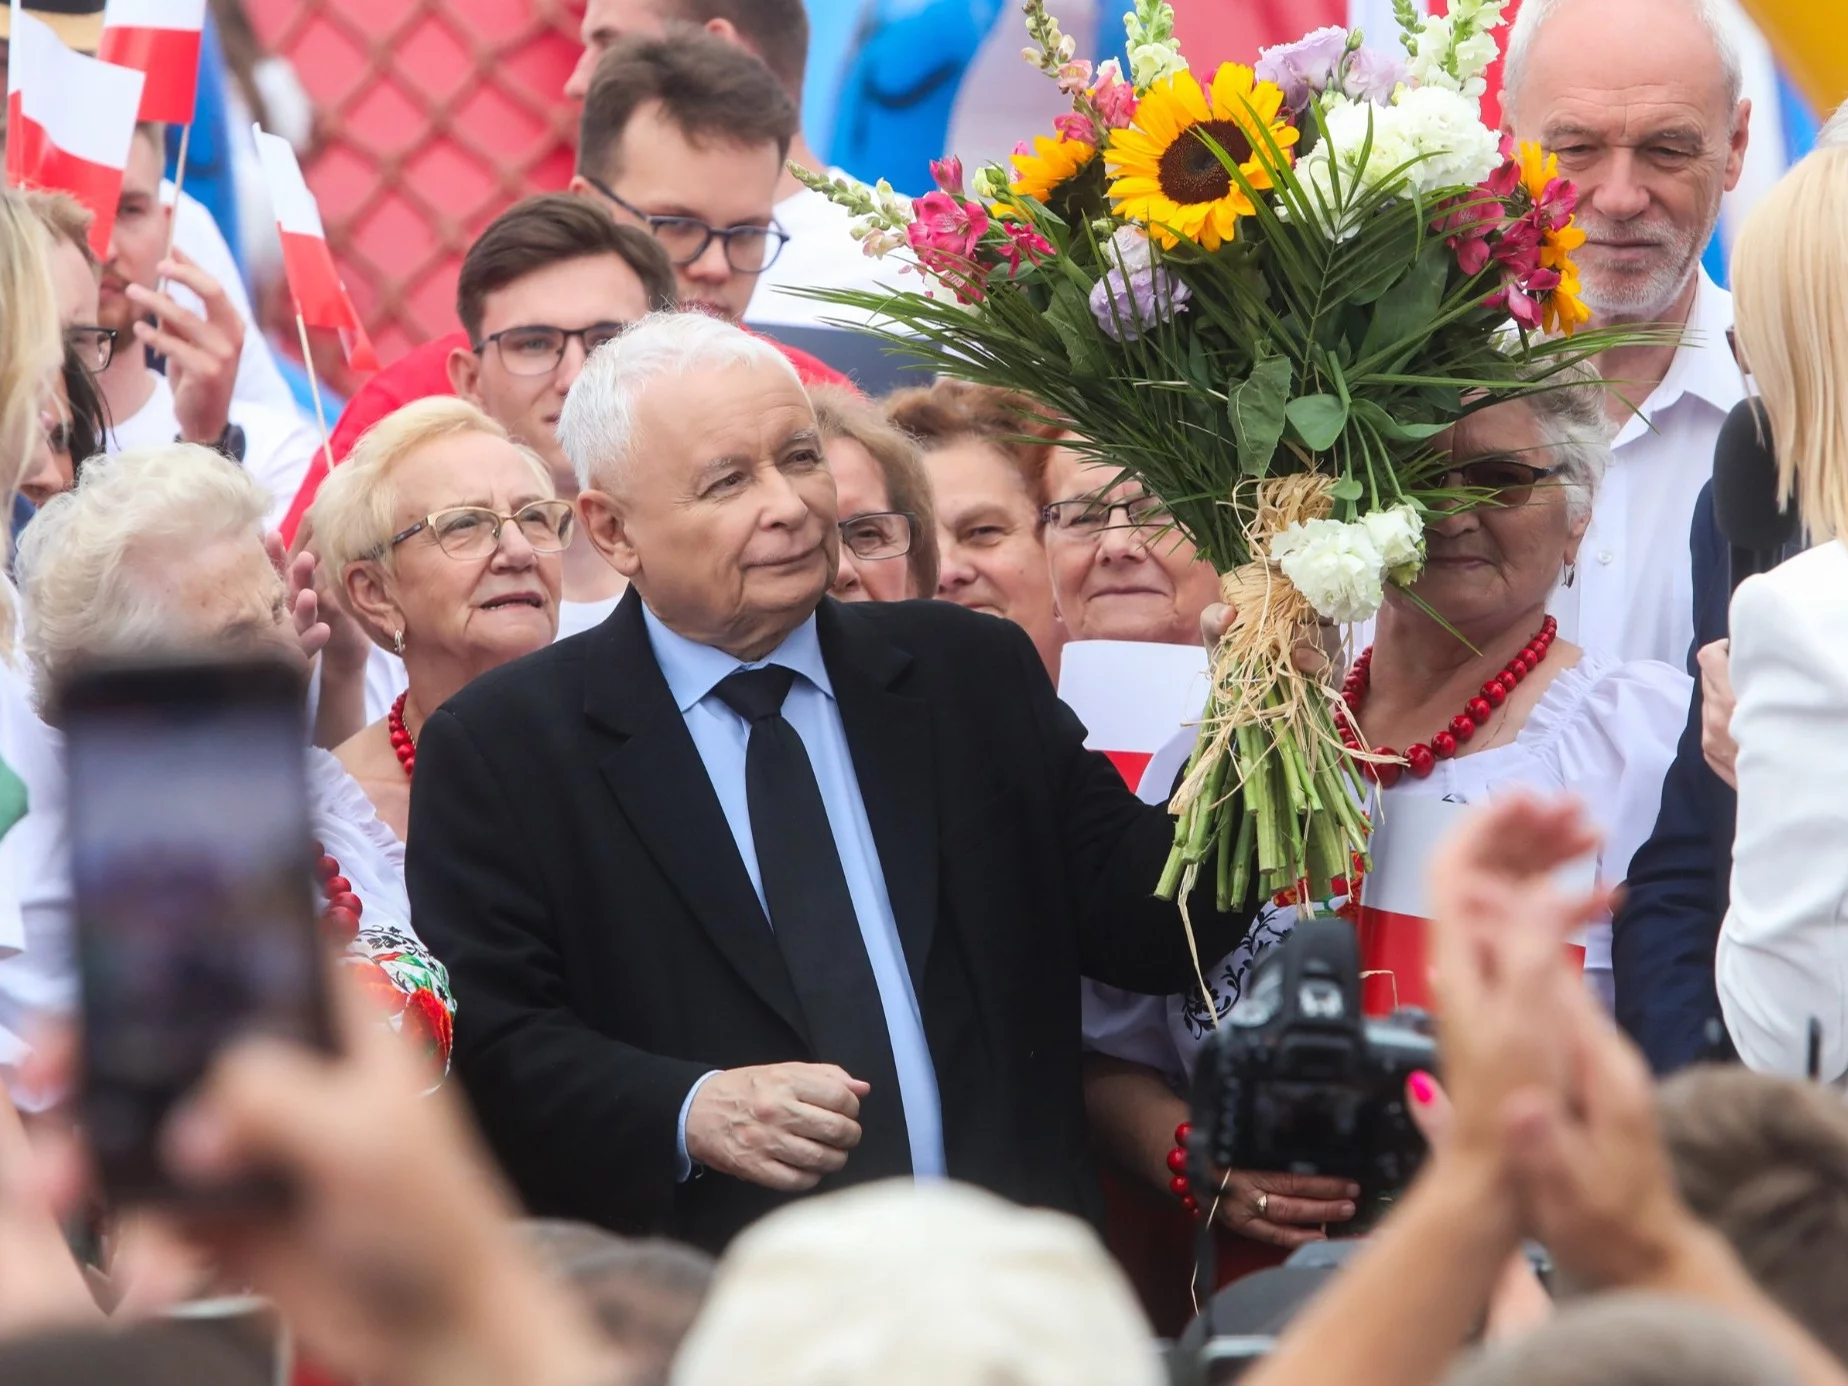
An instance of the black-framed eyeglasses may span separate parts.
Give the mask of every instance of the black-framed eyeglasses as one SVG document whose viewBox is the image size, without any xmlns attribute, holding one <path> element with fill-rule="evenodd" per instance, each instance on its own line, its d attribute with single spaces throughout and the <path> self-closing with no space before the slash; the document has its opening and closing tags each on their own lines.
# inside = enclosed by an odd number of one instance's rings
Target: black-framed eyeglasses
<svg viewBox="0 0 1848 1386">
<path fill-rule="evenodd" d="M 94 373 L 100 373 L 108 367 L 112 359 L 117 332 L 99 325 L 74 324 L 64 328 L 64 341 L 87 369 Z"/>
<path fill-rule="evenodd" d="M 1130 528 L 1142 531 L 1163 529 L 1172 522 L 1167 506 L 1154 496 L 1145 493 L 1114 502 L 1098 497 L 1082 497 L 1053 502 L 1042 509 L 1042 521 L 1055 531 L 1077 538 L 1095 537 L 1106 530 Z M 1114 516 L 1122 515 L 1122 522 L 1114 522 Z"/>
<path fill-rule="evenodd" d="M 882 560 L 903 557 L 908 553 L 914 541 L 918 518 L 910 512 L 869 512 L 852 517 L 839 523 L 842 542 L 857 559 Z"/>
<path fill-rule="evenodd" d="M 491 345 L 496 350 L 503 365 L 511 375 L 531 377 L 551 374 L 561 364 L 568 342 L 577 339 L 587 357 L 622 334 L 629 324 L 618 322 L 600 322 L 581 329 L 566 329 L 544 324 L 515 326 L 489 335 L 472 348 L 477 355 L 483 355 Z"/>
<path fill-rule="evenodd" d="M 1448 486 L 1455 477 L 1458 487 L 1485 493 L 1489 503 L 1508 508 L 1524 506 L 1531 500 L 1536 486 L 1564 470 L 1558 467 L 1539 467 L 1502 457 L 1490 457 L 1464 463 L 1447 471 L 1441 481 Z"/>
<path fill-rule="evenodd" d="M 619 196 L 597 178 L 582 175 L 602 195 L 645 224 L 675 266 L 684 267 L 700 259 L 716 236 L 723 242 L 726 261 L 734 273 L 749 275 L 761 273 L 774 263 L 790 236 L 779 227 L 746 224 L 720 228 L 692 217 L 648 214 Z"/>
<path fill-rule="evenodd" d="M 427 528 L 444 554 L 459 560 L 477 560 L 491 555 L 499 546 L 504 524 L 513 522 L 534 552 L 546 554 L 562 552 L 570 544 L 576 515 L 570 502 L 560 499 L 535 501 L 511 513 L 501 513 L 485 507 L 458 506 L 434 512 L 390 538 L 387 548 L 395 548 Z"/>
</svg>

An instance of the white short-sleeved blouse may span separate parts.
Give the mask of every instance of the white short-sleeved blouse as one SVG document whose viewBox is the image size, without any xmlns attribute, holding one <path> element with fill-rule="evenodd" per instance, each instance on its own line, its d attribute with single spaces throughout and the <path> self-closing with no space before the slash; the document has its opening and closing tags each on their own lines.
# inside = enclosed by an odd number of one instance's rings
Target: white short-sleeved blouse
<svg viewBox="0 0 1848 1386">
<path fill-rule="evenodd" d="M 1600 880 L 1613 885 L 1626 877 L 1632 856 L 1654 830 L 1663 782 L 1685 724 L 1692 685 L 1687 675 L 1665 664 L 1648 661 L 1622 662 L 1588 654 L 1553 679 L 1513 742 L 1439 764 L 1429 779 L 1402 778 L 1388 794 L 1446 796 L 1462 802 L 1482 801 L 1499 791 L 1518 787 L 1544 795 L 1570 792 L 1581 798 L 1606 839 L 1598 857 Z M 1205 971 L 1213 1008 L 1198 990 L 1162 997 L 1142 996 L 1088 981 L 1082 982 L 1084 1034 L 1087 1048 L 1160 1070 L 1176 1086 L 1190 1080 L 1198 1047 L 1238 998 L 1254 961 L 1290 931 L 1296 911 L 1267 905 L 1237 949 Z M 1608 920 L 1593 926 L 1586 939 L 1587 978 L 1609 982 L 1610 928 Z"/>
</svg>

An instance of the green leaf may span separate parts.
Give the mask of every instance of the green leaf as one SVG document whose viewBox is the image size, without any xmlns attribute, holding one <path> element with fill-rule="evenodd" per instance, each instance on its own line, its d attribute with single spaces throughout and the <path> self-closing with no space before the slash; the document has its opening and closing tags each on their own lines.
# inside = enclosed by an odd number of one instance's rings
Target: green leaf
<svg viewBox="0 0 1848 1386">
<path fill-rule="evenodd" d="M 1406 442 L 1423 441 L 1439 434 L 1453 426 L 1454 421 L 1426 423 L 1409 423 L 1399 421 L 1379 405 L 1370 400 L 1354 400 L 1351 409 L 1356 419 L 1363 420 L 1384 438 Z"/>
<path fill-rule="evenodd" d="M 1107 365 L 1098 326 L 1090 310 L 1086 292 L 1068 280 L 1060 283 L 1054 288 L 1046 316 L 1065 348 L 1074 371 L 1082 375 L 1103 374 Z"/>
<path fill-rule="evenodd" d="M 1302 444 L 1312 452 L 1322 453 L 1332 447 L 1347 424 L 1348 409 L 1337 396 L 1326 394 L 1312 394 L 1289 400 L 1284 411 L 1289 424 Z"/>
<path fill-rule="evenodd" d="M 1230 389 L 1228 401 L 1228 415 L 1237 445 L 1242 473 L 1254 476 L 1265 475 L 1284 430 L 1286 409 L 1292 377 L 1291 363 L 1283 356 L 1267 356 L 1254 363 L 1249 378 Z"/>
<path fill-rule="evenodd" d="M 1360 350 L 1361 359 L 1365 359 L 1384 349 L 1421 342 L 1428 334 L 1442 306 L 1445 286 L 1452 258 L 1448 247 L 1441 241 L 1433 240 L 1400 279 L 1379 298 Z"/>
<path fill-rule="evenodd" d="M 1364 487 L 1360 481 L 1353 477 L 1344 477 L 1333 485 L 1330 493 L 1334 499 L 1346 501 L 1356 501 L 1363 495 Z"/>
</svg>

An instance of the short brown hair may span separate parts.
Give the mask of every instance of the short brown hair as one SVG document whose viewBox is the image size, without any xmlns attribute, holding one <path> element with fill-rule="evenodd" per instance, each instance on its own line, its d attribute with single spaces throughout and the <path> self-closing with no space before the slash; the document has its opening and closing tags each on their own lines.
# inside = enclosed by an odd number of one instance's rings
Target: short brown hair
<svg viewBox="0 0 1848 1386">
<path fill-rule="evenodd" d="M 1704 1066 L 1686 1070 L 1664 1083 L 1657 1094 L 1660 1125 L 1682 1196 L 1697 1217 L 1723 1235 L 1760 1287 L 1841 1359 L 1848 1362 L 1848 1107 L 1839 1091 L 1733 1067 Z"/>
<path fill-rule="evenodd" d="M 802 0 L 663 0 L 663 10 L 673 19 L 702 27 L 717 19 L 727 23 L 778 79 L 795 102 L 801 102 L 810 35 L 807 14 Z"/>
<path fill-rule="evenodd" d="M 671 264 L 655 239 L 639 228 L 618 224 L 600 204 L 565 192 L 527 197 L 496 217 L 469 248 L 461 267 L 457 289 L 457 313 L 472 344 L 479 345 L 485 298 L 526 276 L 559 263 L 603 255 L 619 256 L 639 276 L 652 312 L 674 308 L 674 279 Z"/>
<path fill-rule="evenodd" d="M 740 146 L 775 144 L 780 161 L 786 154 L 800 122 L 795 104 L 770 70 L 752 53 L 705 30 L 676 23 L 664 37 L 632 37 L 612 47 L 599 61 L 582 109 L 577 172 L 608 181 L 616 175 L 622 135 L 638 110 L 651 102 L 659 102 L 668 120 L 693 144 L 716 140 Z"/>
<path fill-rule="evenodd" d="M 45 190 L 27 190 L 23 195 L 27 205 L 54 240 L 67 243 L 77 248 L 93 271 L 99 270 L 100 263 L 90 244 L 89 237 L 95 214 L 69 193 Z"/>
<path fill-rule="evenodd" d="M 971 437 L 992 445 L 1015 466 L 1037 510 L 1045 504 L 1046 472 L 1052 448 L 1064 432 L 1036 401 L 1023 394 L 946 378 L 927 386 L 896 391 L 886 398 L 886 412 L 894 423 L 918 440 L 925 453 Z"/>
<path fill-rule="evenodd" d="M 923 467 L 915 439 L 891 422 L 879 406 L 844 386 L 822 384 L 808 388 L 824 440 L 847 439 L 863 448 L 879 468 L 892 509 L 912 515 L 916 521 L 907 563 L 917 593 L 922 599 L 936 595 L 939 572 L 935 514 L 928 474 Z"/>
</svg>

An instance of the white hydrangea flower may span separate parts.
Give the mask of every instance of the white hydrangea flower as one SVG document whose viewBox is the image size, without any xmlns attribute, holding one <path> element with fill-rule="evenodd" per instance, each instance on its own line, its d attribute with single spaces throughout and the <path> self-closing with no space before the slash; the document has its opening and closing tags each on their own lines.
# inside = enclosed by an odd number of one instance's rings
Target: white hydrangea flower
<svg viewBox="0 0 1848 1386">
<path fill-rule="evenodd" d="M 1302 593 L 1323 619 L 1339 623 L 1352 623 L 1371 619 L 1383 602 L 1383 558 L 1364 525 L 1317 519 L 1292 525 L 1271 540 L 1270 557 L 1277 562 L 1284 576 Z"/>
<path fill-rule="evenodd" d="M 1403 586 L 1415 581 L 1425 562 L 1425 527 L 1423 517 L 1417 508 L 1409 503 L 1402 503 L 1389 509 L 1367 513 L 1359 521 L 1379 552 L 1388 580 Z"/>
<path fill-rule="evenodd" d="M 1447 187 L 1472 187 L 1486 180 L 1501 164 L 1500 141 L 1496 133 L 1483 124 L 1476 100 L 1461 93 L 1438 88 L 1415 88 L 1401 92 L 1397 104 L 1389 108 L 1398 138 L 1413 155 L 1425 157 L 1406 173 L 1423 194 Z"/>
<path fill-rule="evenodd" d="M 1295 168 L 1316 206 L 1329 208 L 1337 240 L 1349 240 L 1358 228 L 1343 212 L 1360 194 L 1385 185 L 1390 178 L 1425 195 L 1444 188 L 1478 186 L 1501 164 L 1499 137 L 1482 123 L 1477 103 L 1455 91 L 1429 87 L 1400 90 L 1394 106 L 1378 106 L 1363 102 L 1338 104 L 1324 113 L 1327 135 Z M 1334 192 L 1338 175 L 1341 196 Z"/>
</svg>

